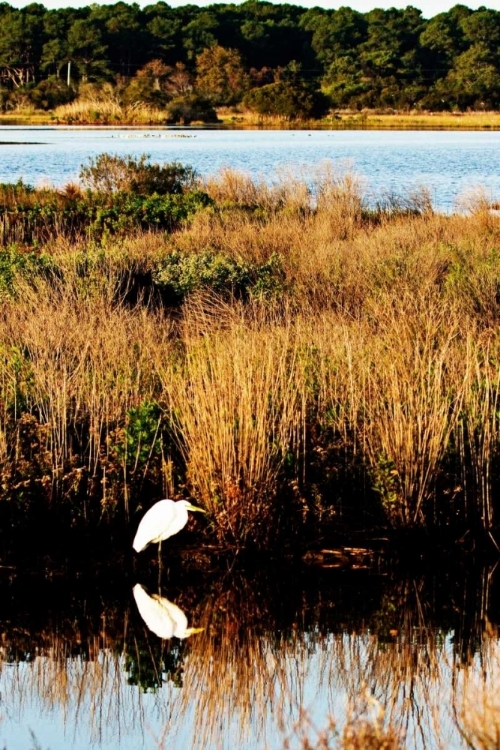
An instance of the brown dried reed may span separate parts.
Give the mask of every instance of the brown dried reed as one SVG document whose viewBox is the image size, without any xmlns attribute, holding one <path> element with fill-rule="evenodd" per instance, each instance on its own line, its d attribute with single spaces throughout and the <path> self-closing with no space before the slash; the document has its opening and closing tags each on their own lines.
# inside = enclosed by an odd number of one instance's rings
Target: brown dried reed
<svg viewBox="0 0 500 750">
<path fill-rule="evenodd" d="M 185 458 L 189 480 L 195 492 L 214 519 L 218 538 L 239 545 L 271 535 L 282 512 L 275 504 L 278 475 L 289 453 L 297 451 L 303 418 L 301 384 L 297 359 L 297 347 L 293 327 L 285 321 L 270 319 L 255 308 L 253 316 L 240 306 L 224 307 L 217 305 L 210 315 L 205 304 L 198 300 L 186 309 L 182 329 L 183 358 L 181 363 L 170 361 L 157 363 L 158 371 L 174 417 L 179 443 Z"/>
<path fill-rule="evenodd" d="M 158 396 L 158 383 L 151 368 L 151 351 L 168 345 L 171 326 L 143 308 L 131 309 L 113 297 L 112 291 L 120 282 L 109 266 L 107 275 L 97 274 L 93 281 L 84 283 L 76 267 L 66 266 L 62 280 L 40 278 L 18 283 L 17 297 L 3 300 L 0 316 L 0 337 L 3 355 L 0 364 L 3 435 L 12 430 L 12 403 L 18 413 L 17 424 L 1 457 L 11 474 L 25 460 L 37 461 L 39 456 L 21 454 L 22 413 L 33 416 L 40 427 L 39 453 L 44 456 L 45 476 L 41 477 L 42 485 L 52 487 L 51 493 L 57 498 L 68 470 L 83 473 L 106 486 L 106 459 L 112 449 L 111 433 L 123 424 L 129 409 Z M 106 507 L 105 491 L 101 506 Z"/>
<path fill-rule="evenodd" d="M 24 419 L 35 419 L 40 427 L 40 464 L 54 486 L 71 465 L 98 477 L 131 408 L 155 400 L 171 416 L 184 462 L 175 472 L 209 509 L 221 540 L 238 544 L 269 539 L 276 520 L 291 510 L 278 500 L 277 490 L 286 484 L 300 493 L 303 508 L 307 506 L 307 452 L 316 450 L 307 440 L 329 426 L 345 460 L 363 463 L 391 524 L 412 526 L 437 518 L 436 483 L 446 458 L 458 452 L 459 475 L 451 479 L 463 500 L 460 512 L 491 530 L 494 524 L 495 463 L 498 455 L 498 346 L 500 263 L 495 248 L 500 238 L 500 218 L 483 211 L 446 216 L 433 213 L 426 204 L 397 212 L 367 210 L 358 181 L 345 173 L 337 175 L 326 169 L 306 182 L 290 175 L 273 186 L 227 170 L 204 184 L 217 203 L 168 238 L 152 234 L 86 246 L 56 242 L 50 247 L 57 274 L 15 281 L 15 294 L 2 302 L 0 384 L 0 445 L 4 466 L 24 460 L 19 433 Z M 144 299 L 133 306 L 123 300 L 136 277 L 153 271 L 173 248 L 190 254 L 213 248 L 239 261 L 264 262 L 277 252 L 285 274 L 285 297 L 276 303 L 221 302 L 207 294 L 187 303 L 182 311 L 158 313 Z M 82 425 L 88 425 L 88 439 L 68 438 L 84 432 Z"/>
</svg>

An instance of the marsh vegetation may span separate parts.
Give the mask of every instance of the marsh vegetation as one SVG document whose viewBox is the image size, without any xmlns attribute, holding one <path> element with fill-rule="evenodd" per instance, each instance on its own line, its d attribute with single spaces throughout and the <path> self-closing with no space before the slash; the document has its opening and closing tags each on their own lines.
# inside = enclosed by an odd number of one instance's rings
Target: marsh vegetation
<svg viewBox="0 0 500 750">
<path fill-rule="evenodd" d="M 498 218 L 481 192 L 468 197 L 461 214 L 435 214 L 426 191 L 406 196 L 381 196 L 378 205 L 367 205 L 356 177 L 324 168 L 306 182 L 290 175 L 271 185 L 228 170 L 203 181 L 179 163 L 160 167 L 142 159 L 101 156 L 82 169 L 82 184 L 38 191 L 21 184 L 1 186 L 3 249 L 1 253 L 0 461 L 3 527 L 23 529 L 48 514 L 65 529 L 127 528 L 154 498 L 191 496 L 209 512 L 206 538 L 224 546 L 267 548 L 278 538 L 298 550 L 331 534 L 379 534 L 388 530 L 445 529 L 457 537 L 466 531 L 496 547 L 500 375 Z"/>
</svg>

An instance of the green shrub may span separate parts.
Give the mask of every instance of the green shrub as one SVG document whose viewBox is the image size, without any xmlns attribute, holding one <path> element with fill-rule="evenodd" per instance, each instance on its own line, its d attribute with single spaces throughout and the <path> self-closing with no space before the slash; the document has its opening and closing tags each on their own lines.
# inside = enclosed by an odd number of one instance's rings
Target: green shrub
<svg viewBox="0 0 500 750">
<path fill-rule="evenodd" d="M 29 279 L 41 273 L 50 273 L 53 269 L 53 263 L 51 259 L 48 255 L 40 255 L 34 252 L 20 252 L 14 245 L 0 251 L 0 300 L 6 296 L 15 296 L 16 292 L 16 279 L 20 277 Z"/>
<path fill-rule="evenodd" d="M 28 184 L 24 183 L 22 179 L 20 179 L 15 183 L 0 183 L 0 205 L 2 209 L 10 207 L 12 204 L 16 204 L 20 201 L 26 200 L 35 193 L 35 188 Z"/>
<path fill-rule="evenodd" d="M 193 191 L 183 195 L 173 194 L 144 196 L 125 192 L 115 193 L 110 200 L 94 204 L 91 208 L 89 216 L 88 231 L 92 236 L 98 238 L 104 234 L 121 234 L 139 229 L 149 230 L 154 229 L 168 231 L 172 231 L 179 227 L 182 222 L 187 219 L 197 211 L 210 203 L 209 197 L 201 191 Z"/>
<path fill-rule="evenodd" d="M 327 113 L 329 106 L 328 100 L 322 93 L 315 90 L 306 82 L 302 81 L 293 82 L 287 81 L 279 81 L 259 88 L 254 88 L 247 93 L 243 101 L 248 108 L 260 115 L 281 117 L 288 120 L 318 118 L 322 117 Z"/>
<path fill-rule="evenodd" d="M 68 104 L 76 99 L 76 92 L 62 80 L 54 76 L 50 76 L 49 78 L 41 81 L 35 86 L 28 91 L 29 97 L 34 106 L 39 109 L 50 110 L 60 105 Z"/>
<path fill-rule="evenodd" d="M 189 166 L 184 166 L 178 162 L 174 162 L 161 165 L 148 162 L 149 157 L 145 154 L 138 158 L 131 156 L 123 157 L 107 154 L 102 154 L 90 159 L 88 165 L 81 168 L 79 177 L 84 186 L 90 190 L 99 193 L 128 192 L 140 195 L 167 194 L 180 194 L 195 187 L 196 170 Z"/>
<path fill-rule="evenodd" d="M 169 104 L 167 110 L 167 121 L 172 124 L 177 123 L 188 125 L 194 121 L 200 121 L 204 123 L 217 123 L 218 120 L 216 112 L 211 102 L 200 95 L 194 94 L 190 94 L 174 98 Z"/>
<path fill-rule="evenodd" d="M 116 442 L 112 448 L 120 462 L 133 472 L 144 471 L 151 460 L 157 458 L 161 452 L 162 424 L 162 414 L 160 408 L 156 402 L 145 401 L 127 411 L 126 424 L 121 434 L 121 439 Z"/>
<path fill-rule="evenodd" d="M 164 299 L 171 304 L 179 304 L 191 293 L 201 290 L 210 290 L 219 296 L 243 298 L 254 297 L 268 297 L 280 294 L 284 287 L 284 274 L 281 256 L 273 254 L 265 264 L 254 264 L 237 260 L 223 253 L 206 250 L 196 254 L 190 254 L 174 251 L 166 257 L 154 275 L 155 282 L 162 292 Z"/>
<path fill-rule="evenodd" d="M 95 192 L 89 191 L 68 196 L 59 195 L 56 191 L 31 191 L 26 185 L 0 185 L 0 244 L 7 246 L 11 244 L 35 245 L 49 241 L 59 235 L 73 240 L 82 236 L 98 239 L 107 234 L 120 234 L 142 230 L 173 231 L 197 211 L 213 202 L 203 191 L 175 192 L 175 185 L 172 192 L 147 194 L 129 191 Z"/>
</svg>

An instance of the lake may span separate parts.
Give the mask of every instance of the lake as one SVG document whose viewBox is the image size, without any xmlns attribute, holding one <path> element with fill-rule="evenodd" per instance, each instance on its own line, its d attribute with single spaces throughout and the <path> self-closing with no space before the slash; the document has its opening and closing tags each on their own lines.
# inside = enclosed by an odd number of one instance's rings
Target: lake
<svg viewBox="0 0 500 750">
<path fill-rule="evenodd" d="M 172 558 L 162 580 L 161 596 L 165 608 L 173 604 L 198 631 L 185 638 L 167 638 L 149 609 L 148 599 L 157 607 L 158 580 L 143 560 L 137 574 L 39 576 L 4 571 L 1 582 L 0 744 L 8 750 L 68 750 L 211 749 L 280 750 L 288 738 L 290 748 L 300 748 L 305 737 L 315 742 L 331 717 L 341 731 L 346 715 L 365 709 L 365 714 L 383 723 L 380 708 L 397 729 L 405 732 L 407 749 L 466 748 L 461 734 L 489 699 L 497 706 L 500 667 L 498 578 L 493 567 L 457 564 L 452 568 L 401 575 L 380 565 L 370 570 L 344 570 L 303 566 L 281 571 L 278 566 L 248 571 L 211 568 L 187 571 Z"/>
<path fill-rule="evenodd" d="M 213 174 L 223 167 L 230 167 L 274 180 L 280 171 L 291 167 L 308 175 L 313 167 L 329 159 L 339 171 L 349 170 L 363 177 L 367 199 L 372 203 L 387 193 L 401 195 L 423 186 L 429 189 L 436 209 L 454 211 L 460 195 L 482 185 L 491 199 L 500 199 L 500 132 L 398 131 L 295 131 L 233 130 L 169 128 L 149 130 L 46 127 L 2 126 L 0 134 L 0 182 L 21 180 L 34 185 L 51 183 L 59 186 L 77 178 L 80 166 L 93 156 L 106 152 L 121 155 L 149 154 L 152 160 L 160 162 L 176 160 L 194 167 L 203 175 Z"/>
</svg>

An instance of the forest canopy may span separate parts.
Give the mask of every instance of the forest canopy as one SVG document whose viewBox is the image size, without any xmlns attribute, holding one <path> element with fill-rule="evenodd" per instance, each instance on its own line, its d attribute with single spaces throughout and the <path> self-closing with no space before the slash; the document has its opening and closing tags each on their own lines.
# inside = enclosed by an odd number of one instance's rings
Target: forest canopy
<svg viewBox="0 0 500 750">
<path fill-rule="evenodd" d="M 90 5 L 86 7 L 51 10 L 36 2 L 17 10 L 7 3 L 0 3 L 0 110 L 9 111 L 25 103 L 47 110 L 85 94 L 86 89 L 100 87 L 122 104 L 164 107 L 168 105 L 184 119 L 213 118 L 214 107 L 243 105 L 262 115 L 317 117 L 334 108 L 392 108 L 400 110 L 422 109 L 440 111 L 497 109 L 500 98 L 500 12 L 482 7 L 474 11 L 461 4 L 428 20 L 413 6 L 360 13 L 348 7 L 332 10 L 250 0 L 241 4 L 187 5 L 175 8 L 161 2 L 141 8 L 136 4 Z"/>
</svg>

